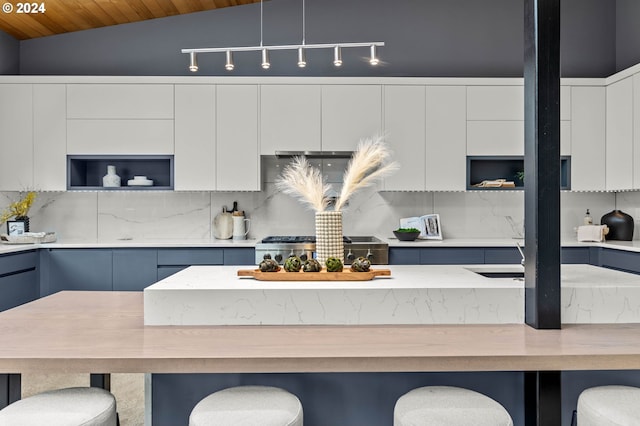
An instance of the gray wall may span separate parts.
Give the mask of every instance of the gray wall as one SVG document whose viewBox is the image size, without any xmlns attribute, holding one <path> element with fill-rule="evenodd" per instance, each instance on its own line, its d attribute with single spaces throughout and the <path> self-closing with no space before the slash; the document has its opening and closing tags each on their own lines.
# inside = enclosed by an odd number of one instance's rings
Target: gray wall
<svg viewBox="0 0 640 426">
<path fill-rule="evenodd" d="M 372 68 L 360 57 L 367 54 L 366 49 L 343 53 L 344 66 L 337 70 L 331 63 L 331 52 L 313 51 L 308 54 L 308 67 L 302 71 L 294 65 L 295 52 L 273 52 L 271 56 L 272 68 L 267 71 L 261 70 L 257 52 L 236 53 L 234 75 L 367 76 L 487 76 L 522 77 L 523 61 L 523 0 L 306 0 L 306 43 L 324 43 L 352 41 L 385 41 L 380 53 L 385 64 Z M 119 75 L 187 75 L 187 56 L 180 53 L 180 48 L 258 45 L 260 38 L 260 4 L 254 4 L 42 38 L 21 42 L 20 74 Z M 608 0 L 563 0 L 562 5 L 562 74 L 566 77 L 600 77 L 615 72 L 615 2 Z M 264 44 L 295 44 L 301 41 L 301 0 L 273 0 L 264 3 Z M 229 75 L 224 69 L 222 54 L 207 54 L 200 58 L 200 75 Z"/>
<path fill-rule="evenodd" d="M 19 73 L 19 41 L 11 36 L 1 31 L 0 32 L 0 75 L 10 75 Z"/>
<path fill-rule="evenodd" d="M 640 1 L 636 0 L 617 0 L 616 5 L 616 71 L 622 70 L 640 62 Z"/>
</svg>

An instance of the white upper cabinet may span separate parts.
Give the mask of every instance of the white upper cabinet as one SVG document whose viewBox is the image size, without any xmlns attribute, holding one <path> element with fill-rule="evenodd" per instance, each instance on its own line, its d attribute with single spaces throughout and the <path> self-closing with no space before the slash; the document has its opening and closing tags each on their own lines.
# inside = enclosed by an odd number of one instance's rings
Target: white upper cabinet
<svg viewBox="0 0 640 426">
<path fill-rule="evenodd" d="M 70 84 L 67 88 L 67 118 L 72 119 L 126 119 L 130 118 L 141 119 L 173 119 L 174 115 L 173 85 L 167 84 L 163 85 L 157 84 Z"/>
<path fill-rule="evenodd" d="M 262 85 L 260 89 L 260 155 L 274 155 L 275 151 L 317 151 L 321 149 L 321 85 Z"/>
<path fill-rule="evenodd" d="M 68 154 L 103 154 L 107 155 L 128 154 L 174 154 L 173 142 L 174 108 L 173 85 L 149 84 L 68 84 L 67 89 L 67 111 L 68 127 L 67 142 Z"/>
<path fill-rule="evenodd" d="M 466 88 L 462 86 L 431 86 L 426 88 L 426 190 L 443 191 L 448 190 L 463 191 L 466 187 L 466 134 L 465 130 L 466 116 Z"/>
<path fill-rule="evenodd" d="M 175 85 L 175 144 L 174 167 L 175 174 L 174 185 L 174 190 L 186 190 L 203 191 L 216 189 L 216 158 L 215 154 L 216 142 L 216 87 L 212 85 Z"/>
<path fill-rule="evenodd" d="M 0 170 L 0 190 L 11 191 L 21 191 L 39 188 L 33 188 L 33 94 L 32 84 L 0 84 L 0 147 L 2 151 L 4 160 Z"/>
<path fill-rule="evenodd" d="M 640 73 L 633 76 L 633 112 L 634 110 L 633 119 L 633 141 L 634 163 L 633 172 L 634 182 L 633 189 L 640 189 Z"/>
<path fill-rule="evenodd" d="M 605 178 L 606 132 L 605 128 L 606 114 L 606 87 L 575 86 L 571 90 L 571 189 L 575 191 L 605 190 Z"/>
<path fill-rule="evenodd" d="M 524 155 L 524 93 L 523 86 L 468 86 L 467 91 L 467 156 Z"/>
<path fill-rule="evenodd" d="M 609 85 L 606 89 L 606 190 L 627 190 L 633 188 L 633 78 L 629 77 Z"/>
<path fill-rule="evenodd" d="M 66 126 L 67 122 L 65 113 L 66 97 L 66 84 L 34 84 L 33 89 L 33 131 L 34 153 L 33 163 L 34 167 L 34 188 L 43 191 L 66 191 Z"/>
<path fill-rule="evenodd" d="M 384 180 L 384 190 L 425 190 L 425 166 L 426 154 L 425 131 L 426 119 L 425 104 L 425 86 L 384 86 L 384 128 L 387 139 L 387 143 L 393 152 L 393 159 L 399 163 L 401 168 Z"/>
<path fill-rule="evenodd" d="M 322 150 L 335 151 L 347 151 L 354 150 L 361 139 L 369 138 L 381 133 L 382 127 L 382 90 L 380 85 L 327 85 L 322 87 Z"/>
<path fill-rule="evenodd" d="M 258 85 L 221 85 L 217 87 L 216 100 L 216 131 L 216 174 L 217 190 L 246 190 L 255 191 L 260 190 L 260 159 L 258 145 Z"/>
<path fill-rule="evenodd" d="M 471 86 L 467 87 L 467 120 L 524 120 L 524 88 L 520 85 L 512 86 Z"/>
</svg>

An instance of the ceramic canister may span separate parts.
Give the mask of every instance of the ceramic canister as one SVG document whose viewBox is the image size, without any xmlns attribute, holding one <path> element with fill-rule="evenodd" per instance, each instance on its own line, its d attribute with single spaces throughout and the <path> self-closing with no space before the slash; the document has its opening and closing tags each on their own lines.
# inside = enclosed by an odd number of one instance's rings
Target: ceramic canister
<svg viewBox="0 0 640 426">
<path fill-rule="evenodd" d="M 601 225 L 607 225 L 610 231 L 606 235 L 606 240 L 613 240 L 630 241 L 633 239 L 634 227 L 634 219 L 628 214 L 616 209 L 602 216 L 601 221 Z"/>
</svg>

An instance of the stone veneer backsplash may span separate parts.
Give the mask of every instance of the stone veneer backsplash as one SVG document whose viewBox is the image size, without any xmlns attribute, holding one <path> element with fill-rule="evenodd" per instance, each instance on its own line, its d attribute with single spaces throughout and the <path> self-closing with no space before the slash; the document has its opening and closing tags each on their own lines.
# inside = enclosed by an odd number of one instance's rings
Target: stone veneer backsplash
<svg viewBox="0 0 640 426">
<path fill-rule="evenodd" d="M 230 209 L 235 200 L 251 221 L 250 238 L 259 239 L 268 235 L 305 235 L 314 233 L 314 213 L 304 208 L 297 200 L 276 191 L 272 182 L 265 182 L 261 192 L 200 192 L 150 191 L 40 192 L 30 213 L 32 231 L 56 231 L 59 241 L 86 241 L 108 242 L 126 239 L 141 240 L 166 239 L 199 240 L 212 238 L 212 220 L 225 204 Z M 344 212 L 344 231 L 346 235 L 374 235 L 389 238 L 402 217 L 434 213 L 440 214 L 444 238 L 507 238 L 522 237 L 524 218 L 524 191 L 420 192 L 379 192 L 373 187 L 355 195 Z M 561 197 L 561 238 L 568 241 L 575 238 L 574 228 L 582 223 L 585 210 L 589 208 L 595 223 L 615 206 L 633 216 L 637 223 L 634 239 L 638 239 L 640 222 L 640 192 L 606 193 L 584 193 L 562 192 Z M 0 209 L 4 207 L 19 194 L 12 192 L 2 192 L 0 196 Z"/>
</svg>

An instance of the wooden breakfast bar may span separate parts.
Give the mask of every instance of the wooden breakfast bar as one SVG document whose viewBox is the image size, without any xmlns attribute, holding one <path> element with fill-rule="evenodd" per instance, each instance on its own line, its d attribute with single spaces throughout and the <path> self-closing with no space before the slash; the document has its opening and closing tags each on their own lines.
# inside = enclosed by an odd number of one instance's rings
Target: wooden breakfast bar
<svg viewBox="0 0 640 426">
<path fill-rule="evenodd" d="M 73 373 L 320 373 L 397 372 L 519 372 L 587 370 L 640 370 L 640 324 L 609 324 L 567 325 L 561 330 L 537 330 L 522 324 L 489 325 L 279 326 L 144 326 L 143 295 L 138 292 L 61 292 L 0 313 L 0 371 L 5 383 L 1 393 L 3 405 L 19 395 L 19 374 L 43 372 Z"/>
</svg>

